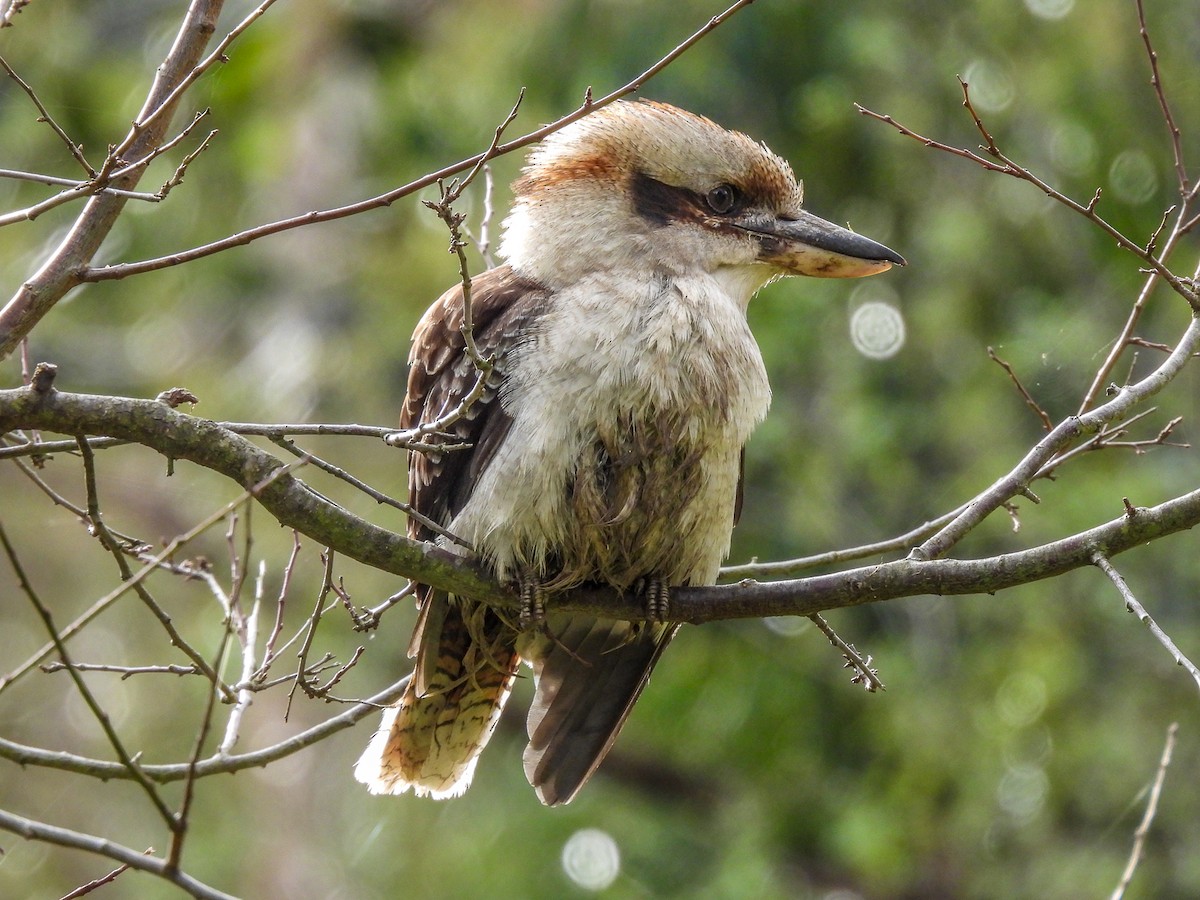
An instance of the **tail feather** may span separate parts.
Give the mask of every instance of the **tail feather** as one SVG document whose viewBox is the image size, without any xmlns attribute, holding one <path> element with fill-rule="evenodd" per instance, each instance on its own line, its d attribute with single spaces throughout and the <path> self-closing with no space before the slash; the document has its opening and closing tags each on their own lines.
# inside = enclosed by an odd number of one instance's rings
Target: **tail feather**
<svg viewBox="0 0 1200 900">
<path fill-rule="evenodd" d="M 563 622 L 549 622 L 553 638 L 528 651 L 538 684 L 527 722 L 530 741 L 524 755 L 525 774 L 544 805 L 567 804 L 592 775 L 610 749 L 662 653 L 679 626 L 655 625 L 634 630 L 628 623 L 595 620 L 576 616 Z"/>
<path fill-rule="evenodd" d="M 511 688 L 519 660 L 515 648 L 515 632 L 485 607 L 434 594 L 427 597 L 411 652 L 417 657 L 416 673 L 397 705 L 385 711 L 381 725 L 354 769 L 355 778 L 377 794 L 401 794 L 411 790 L 417 795 L 441 799 L 461 795 L 470 784 L 478 757 L 490 738 Z M 439 604 L 430 612 L 429 604 Z"/>
</svg>

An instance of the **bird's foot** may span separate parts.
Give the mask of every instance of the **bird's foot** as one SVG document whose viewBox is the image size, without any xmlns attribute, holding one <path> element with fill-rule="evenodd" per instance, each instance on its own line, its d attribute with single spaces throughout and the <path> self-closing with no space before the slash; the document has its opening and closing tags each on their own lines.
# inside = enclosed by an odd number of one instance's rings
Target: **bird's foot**
<svg viewBox="0 0 1200 900">
<path fill-rule="evenodd" d="M 545 627 L 546 610 L 545 605 L 547 592 L 542 582 L 537 576 L 526 574 L 520 577 L 518 581 L 521 603 L 519 622 L 522 631 L 539 630 Z"/>
<path fill-rule="evenodd" d="M 656 576 L 651 576 L 646 580 L 644 596 L 647 620 L 653 623 L 661 623 L 667 620 L 670 608 L 669 587 L 664 580 Z"/>
</svg>

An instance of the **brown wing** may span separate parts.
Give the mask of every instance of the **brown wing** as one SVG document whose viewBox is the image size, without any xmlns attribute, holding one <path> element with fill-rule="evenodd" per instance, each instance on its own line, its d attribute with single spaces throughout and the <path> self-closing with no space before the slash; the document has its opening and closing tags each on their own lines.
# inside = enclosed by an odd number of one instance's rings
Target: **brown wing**
<svg viewBox="0 0 1200 900">
<path fill-rule="evenodd" d="M 516 632 L 488 608 L 418 584 L 416 594 L 421 610 L 409 650 L 415 660 L 414 676 L 399 703 L 385 713 L 383 724 L 355 768 L 356 777 L 377 793 L 413 792 L 438 798 L 459 795 L 470 783 L 476 760 L 493 731 L 517 671 Z M 547 295 L 541 287 L 504 267 L 479 275 L 472 283 L 474 334 L 479 350 L 496 361 L 482 397 L 459 419 L 445 427 L 450 443 L 471 445 L 465 449 L 409 454 L 410 503 L 431 522 L 446 526 L 462 506 L 512 422 L 499 398 L 509 354 L 544 309 Z M 476 369 L 464 355 L 462 287 L 446 292 L 425 314 L 414 333 L 407 395 L 399 424 L 405 429 L 436 420 L 457 408 L 476 382 Z M 438 529 L 410 518 L 409 535 L 420 540 L 434 540 Z M 442 438 L 431 435 L 427 442 L 436 443 Z"/>
<path fill-rule="evenodd" d="M 496 359 L 483 396 L 463 416 L 446 429 L 454 442 L 472 445 L 468 449 L 431 453 L 411 453 L 409 464 L 410 503 L 421 514 L 438 523 L 446 525 L 467 501 L 477 480 L 512 424 L 500 401 L 499 390 L 504 381 L 507 356 L 543 312 L 548 294 L 537 282 L 518 276 L 506 265 L 481 274 L 472 280 L 472 307 L 475 341 L 482 354 Z M 425 314 L 413 334 L 407 394 L 400 421 L 401 428 L 406 429 L 435 420 L 457 407 L 476 382 L 477 372 L 464 353 L 462 289 L 460 285 L 444 293 Z M 433 540 L 436 536 L 430 528 L 410 518 L 409 536 L 418 540 Z"/>
</svg>

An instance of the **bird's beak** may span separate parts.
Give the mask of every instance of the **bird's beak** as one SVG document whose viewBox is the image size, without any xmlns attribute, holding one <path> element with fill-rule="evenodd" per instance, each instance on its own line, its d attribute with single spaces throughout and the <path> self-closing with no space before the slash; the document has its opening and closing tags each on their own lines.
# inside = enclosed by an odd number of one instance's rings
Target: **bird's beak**
<svg viewBox="0 0 1200 900">
<path fill-rule="evenodd" d="M 738 224 L 758 236 L 761 246 L 759 259 L 790 274 L 832 278 L 862 277 L 883 272 L 893 265 L 906 266 L 905 258 L 885 246 L 802 210 L 785 217 L 758 217 Z"/>
</svg>

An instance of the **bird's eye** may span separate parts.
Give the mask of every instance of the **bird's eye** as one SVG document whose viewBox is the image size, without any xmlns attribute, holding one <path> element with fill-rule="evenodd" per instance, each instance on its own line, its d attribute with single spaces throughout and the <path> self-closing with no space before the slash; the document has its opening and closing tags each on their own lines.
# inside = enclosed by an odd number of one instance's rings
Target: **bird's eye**
<svg viewBox="0 0 1200 900">
<path fill-rule="evenodd" d="M 720 184 L 709 191 L 706 196 L 706 201 L 710 209 L 718 215 L 724 215 L 730 213 L 736 205 L 738 198 L 737 188 L 729 184 Z"/>
</svg>

